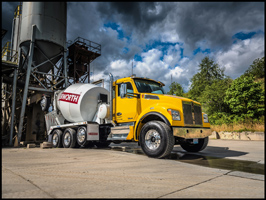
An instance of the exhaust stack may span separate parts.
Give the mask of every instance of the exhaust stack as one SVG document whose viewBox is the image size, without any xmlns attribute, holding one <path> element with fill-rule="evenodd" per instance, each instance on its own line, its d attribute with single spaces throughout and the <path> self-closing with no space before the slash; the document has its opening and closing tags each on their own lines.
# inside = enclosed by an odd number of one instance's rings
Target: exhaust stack
<svg viewBox="0 0 266 200">
<path fill-rule="evenodd" d="M 110 119 L 112 122 L 113 116 L 113 104 L 112 106 L 113 102 L 113 94 L 112 90 L 113 84 L 113 76 L 110 72 L 109 76 L 110 78 L 110 83 L 109 90 L 110 96 L 109 94 L 110 98 L 109 102 L 110 108 Z"/>
</svg>

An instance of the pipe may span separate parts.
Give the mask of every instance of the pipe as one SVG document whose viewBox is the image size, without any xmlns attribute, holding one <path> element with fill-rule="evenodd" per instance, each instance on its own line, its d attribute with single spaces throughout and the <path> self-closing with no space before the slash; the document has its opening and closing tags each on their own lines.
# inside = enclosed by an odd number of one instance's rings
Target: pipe
<svg viewBox="0 0 266 200">
<path fill-rule="evenodd" d="M 110 119 L 112 122 L 113 118 L 113 93 L 112 89 L 113 85 L 113 76 L 110 72 L 109 76 L 110 78 L 110 84 L 109 88 L 110 96 L 109 94 L 110 98 L 110 103 L 109 101 L 110 107 Z"/>
</svg>

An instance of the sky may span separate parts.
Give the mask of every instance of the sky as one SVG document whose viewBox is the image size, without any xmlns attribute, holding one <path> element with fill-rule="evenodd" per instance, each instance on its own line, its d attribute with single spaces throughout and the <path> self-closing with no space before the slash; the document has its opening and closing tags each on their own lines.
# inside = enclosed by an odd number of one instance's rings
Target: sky
<svg viewBox="0 0 266 200">
<path fill-rule="evenodd" d="M 133 74 L 139 77 L 146 77 L 163 82 L 165 86 L 164 91 L 168 92 L 171 81 L 180 83 L 186 93 L 188 92 L 192 77 L 197 73 L 202 59 L 207 56 L 224 69 L 225 74 L 234 79 L 243 74 L 256 59 L 264 57 L 265 45 L 265 2 L 260 2 L 67 2 L 67 41 L 74 41 L 78 36 L 97 43 L 101 45 L 101 56 L 95 59 L 91 64 L 91 81 L 105 79 L 105 87 L 108 88 L 109 73 L 112 73 L 115 79 L 121 78 L 132 75 L 132 62 L 133 64 Z M 2 45 L 10 39 L 12 24 L 13 14 L 18 2 L 2 2 L 2 28 L 9 30 L 2 41 Z"/>
</svg>

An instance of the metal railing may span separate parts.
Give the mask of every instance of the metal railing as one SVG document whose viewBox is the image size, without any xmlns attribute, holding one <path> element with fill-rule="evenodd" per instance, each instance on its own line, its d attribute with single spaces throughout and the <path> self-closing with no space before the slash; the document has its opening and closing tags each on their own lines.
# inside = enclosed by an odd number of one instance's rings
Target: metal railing
<svg viewBox="0 0 266 200">
<path fill-rule="evenodd" d="M 97 43 L 91 41 L 80 37 L 77 37 L 74 41 L 74 43 L 76 43 L 83 46 L 87 48 L 87 50 L 91 51 L 95 53 L 101 54 L 101 45 Z"/>
<path fill-rule="evenodd" d="M 21 15 L 22 11 L 22 4 L 21 4 L 17 6 L 14 12 L 14 18 L 19 17 L 17 16 Z"/>
<path fill-rule="evenodd" d="M 18 62 L 18 52 L 16 50 L 12 50 L 11 47 L 10 42 L 7 42 L 3 48 L 2 49 L 2 62 L 10 63 L 12 64 L 16 64 L 17 66 Z"/>
</svg>

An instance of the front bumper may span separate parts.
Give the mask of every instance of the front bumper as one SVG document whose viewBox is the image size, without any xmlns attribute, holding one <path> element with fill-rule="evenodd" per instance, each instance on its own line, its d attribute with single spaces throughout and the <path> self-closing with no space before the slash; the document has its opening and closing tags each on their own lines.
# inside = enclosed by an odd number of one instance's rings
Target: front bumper
<svg viewBox="0 0 266 200">
<path fill-rule="evenodd" d="M 181 127 L 172 127 L 173 131 L 173 135 L 179 137 L 187 139 L 196 138 L 204 138 L 211 135 L 211 129 L 209 128 L 201 128 Z"/>
</svg>

